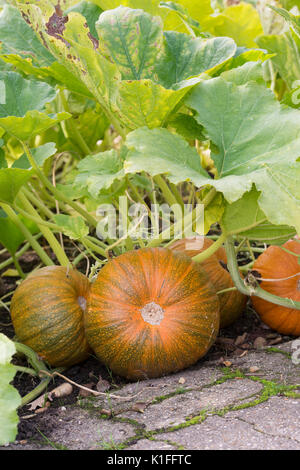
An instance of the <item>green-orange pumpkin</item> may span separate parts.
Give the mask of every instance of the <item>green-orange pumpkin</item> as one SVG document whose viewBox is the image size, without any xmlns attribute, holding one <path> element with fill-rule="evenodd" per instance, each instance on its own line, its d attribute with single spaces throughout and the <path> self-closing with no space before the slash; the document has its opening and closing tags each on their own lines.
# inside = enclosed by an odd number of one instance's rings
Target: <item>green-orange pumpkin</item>
<svg viewBox="0 0 300 470">
<path fill-rule="evenodd" d="M 300 272 L 299 258 L 285 251 L 279 246 L 269 246 L 264 253 L 259 256 L 254 264 L 253 270 L 258 271 L 263 279 L 278 279 L 278 281 L 262 281 L 260 287 L 270 293 L 281 297 L 285 297 L 300 302 L 300 275 L 296 275 Z M 252 299 L 253 306 L 263 322 L 271 328 L 283 334 L 289 335 L 300 336 L 300 311 L 295 309 L 285 307 L 274 304 L 260 298 L 253 296 Z M 300 255 L 300 243 L 295 240 L 290 240 L 282 246 L 295 254 Z M 291 279 L 282 280 L 289 277 Z"/>
<path fill-rule="evenodd" d="M 88 344 L 85 337 L 83 321 L 89 294 L 90 283 L 86 276 L 76 270 L 58 266 L 42 267 L 30 275 L 16 289 L 11 302 L 11 316 L 15 332 L 18 340 L 31 348 L 42 358 L 52 366 L 70 366 L 86 359 L 90 351 Z"/>
<path fill-rule="evenodd" d="M 91 287 L 88 311 L 85 319 L 86 335 L 90 345 L 100 360 L 115 373 L 128 379 L 141 379 L 157 377 L 183 369 L 193 364 L 206 353 L 215 340 L 219 329 L 219 301 L 205 271 L 199 270 L 196 264 L 185 255 L 161 248 L 147 248 L 125 253 L 107 263 L 102 269 Z"/>
<path fill-rule="evenodd" d="M 235 287 L 230 274 L 226 269 L 227 261 L 226 253 L 224 248 L 220 247 L 214 254 L 201 263 L 201 267 L 206 271 L 217 292 L 226 289 Z M 236 321 L 243 312 L 245 308 L 247 300 L 247 296 L 243 295 L 237 290 L 233 290 L 219 295 L 220 305 L 220 327 L 223 328 L 228 326 Z M 212 239 L 204 238 L 202 248 L 201 245 L 200 240 L 198 241 L 199 247 L 193 248 L 193 244 L 197 244 L 196 239 L 180 239 L 175 241 L 169 248 L 175 251 L 180 251 L 191 257 L 193 257 L 210 247 L 213 243 Z"/>
</svg>

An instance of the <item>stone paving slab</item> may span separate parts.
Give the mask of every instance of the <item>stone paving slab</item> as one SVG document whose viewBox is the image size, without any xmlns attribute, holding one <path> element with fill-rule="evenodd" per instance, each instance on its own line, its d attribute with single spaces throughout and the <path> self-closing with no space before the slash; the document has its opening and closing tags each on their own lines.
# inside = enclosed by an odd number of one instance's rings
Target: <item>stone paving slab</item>
<svg viewBox="0 0 300 470">
<path fill-rule="evenodd" d="M 179 425 L 188 419 L 200 414 L 203 411 L 214 410 L 218 410 L 235 403 L 242 399 L 257 398 L 259 392 L 262 388 L 261 384 L 245 379 L 240 380 L 229 380 L 224 383 L 185 393 L 176 395 L 159 403 L 155 403 L 146 408 L 144 413 L 132 412 L 121 413 L 121 416 L 125 418 L 134 419 L 145 427 L 146 430 L 152 431 L 158 429 Z"/>
<path fill-rule="evenodd" d="M 151 379 L 134 383 L 129 383 L 116 392 L 112 391 L 108 399 L 105 397 L 90 398 L 81 401 L 83 405 L 87 402 L 92 403 L 93 407 L 108 409 L 113 408 L 115 415 L 131 409 L 135 403 L 142 403 L 149 404 L 159 397 L 163 397 L 192 389 L 204 387 L 214 383 L 223 376 L 222 369 L 214 364 L 206 366 L 205 360 L 200 362 L 195 366 L 171 375 L 155 379 Z M 125 397 L 132 397 L 128 401 L 113 397 L 115 395 Z"/>
<path fill-rule="evenodd" d="M 192 426 L 192 431 L 189 427 L 171 433 L 161 434 L 159 438 L 170 439 L 182 445 L 184 449 L 191 450 L 285 450 L 300 450 L 300 443 L 293 439 L 274 434 L 270 434 L 264 433 L 258 430 L 252 425 L 238 418 L 213 416 L 207 418 L 203 423 Z"/>
<path fill-rule="evenodd" d="M 50 409 L 38 417 L 37 425 L 42 426 L 44 435 L 38 442 L 29 440 L 25 443 L 14 443 L 0 449 L 10 450 L 19 449 L 47 450 L 55 448 L 72 449 L 148 450 L 209 449 L 262 449 L 278 450 L 285 449 L 300 450 L 300 366 L 292 362 L 291 355 L 292 341 L 268 352 L 264 349 L 249 352 L 240 357 L 232 357 L 226 367 L 218 361 L 201 360 L 196 366 L 162 378 L 127 384 L 119 390 L 112 390 L 109 398 L 81 398 L 76 405 L 64 406 Z M 111 411 L 111 417 L 104 417 L 103 408 Z M 54 424 L 48 432 L 47 421 L 50 417 Z"/>
</svg>

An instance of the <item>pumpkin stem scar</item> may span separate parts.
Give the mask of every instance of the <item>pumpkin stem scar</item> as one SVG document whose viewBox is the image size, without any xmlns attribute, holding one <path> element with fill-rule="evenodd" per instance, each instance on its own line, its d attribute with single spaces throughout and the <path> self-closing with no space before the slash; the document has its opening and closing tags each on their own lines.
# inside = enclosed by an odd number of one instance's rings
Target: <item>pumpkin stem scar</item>
<svg viewBox="0 0 300 470">
<path fill-rule="evenodd" d="M 141 314 L 145 322 L 146 322 L 152 325 L 159 325 L 163 319 L 164 317 L 164 311 L 161 306 L 152 301 L 152 302 L 146 304 L 141 310 Z"/>
<path fill-rule="evenodd" d="M 79 296 L 77 300 L 80 307 L 83 311 L 85 311 L 87 306 L 87 302 L 85 298 L 83 296 Z"/>
</svg>

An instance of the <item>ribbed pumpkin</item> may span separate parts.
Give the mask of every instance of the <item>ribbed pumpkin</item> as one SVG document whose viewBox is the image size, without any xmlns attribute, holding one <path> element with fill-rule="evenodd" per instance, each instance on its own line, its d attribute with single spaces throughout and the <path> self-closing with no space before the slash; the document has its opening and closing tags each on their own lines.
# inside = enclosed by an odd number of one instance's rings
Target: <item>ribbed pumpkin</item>
<svg viewBox="0 0 300 470">
<path fill-rule="evenodd" d="M 206 271 L 217 292 L 234 286 L 230 273 L 226 270 L 227 258 L 225 250 L 222 246 L 211 256 L 201 263 L 201 267 Z M 236 290 L 234 290 L 219 295 L 220 305 L 220 327 L 223 328 L 228 326 L 237 320 L 244 310 L 247 302 L 247 297 Z M 214 243 L 210 238 L 204 238 L 202 248 L 201 245 L 200 240 L 190 239 L 177 239 L 169 248 L 175 251 L 180 251 L 191 257 L 195 256 L 208 248 Z M 198 242 L 199 248 L 196 246 Z"/>
<path fill-rule="evenodd" d="M 285 297 L 300 302 L 300 275 L 296 275 L 300 272 L 300 265 L 298 262 L 298 257 L 288 253 L 279 246 L 269 246 L 264 253 L 259 256 L 253 266 L 253 270 L 258 271 L 261 275 L 263 279 L 278 279 L 278 281 L 262 281 L 260 287 L 268 292 L 281 297 Z M 252 299 L 253 306 L 263 322 L 271 328 L 283 334 L 289 335 L 300 336 L 300 310 L 283 307 L 254 296 Z M 300 255 L 300 243 L 295 240 L 290 240 L 283 245 L 283 247 L 296 254 Z M 281 280 L 293 276 L 289 279 Z"/>
<path fill-rule="evenodd" d="M 219 301 L 205 271 L 199 270 L 194 262 L 186 256 L 163 248 L 147 248 L 125 253 L 110 261 L 103 267 L 91 288 L 88 312 L 85 318 L 86 336 L 92 348 L 100 360 L 115 373 L 128 379 L 141 379 L 157 377 L 185 368 L 193 364 L 206 353 L 213 343 L 217 335 L 219 327 Z"/>
<path fill-rule="evenodd" d="M 19 285 L 14 294 L 11 303 L 11 316 L 17 339 L 21 342 L 30 347 L 52 366 L 69 366 L 85 360 L 88 356 L 90 349 L 85 337 L 83 319 L 87 304 L 89 293 L 90 283 L 86 276 L 76 270 L 58 266 L 42 267 L 30 275 Z"/>
</svg>

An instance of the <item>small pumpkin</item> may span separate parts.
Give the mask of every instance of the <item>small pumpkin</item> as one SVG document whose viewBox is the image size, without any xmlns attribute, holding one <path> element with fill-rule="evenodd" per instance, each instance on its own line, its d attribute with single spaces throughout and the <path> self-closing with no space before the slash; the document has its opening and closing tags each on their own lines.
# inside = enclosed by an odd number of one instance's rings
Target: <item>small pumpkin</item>
<svg viewBox="0 0 300 470">
<path fill-rule="evenodd" d="M 141 379 L 157 377 L 183 369 L 193 364 L 205 354 L 214 342 L 219 329 L 219 301 L 205 271 L 199 270 L 195 262 L 183 254 L 162 248 L 146 248 L 127 252 L 108 262 L 102 269 L 91 287 L 88 312 L 85 318 L 86 335 L 90 345 L 100 360 L 115 373 L 128 379 Z"/>
<path fill-rule="evenodd" d="M 85 337 L 83 319 L 88 299 L 90 284 L 86 276 L 76 270 L 58 266 L 50 266 L 39 269 L 28 276 L 17 288 L 12 298 L 11 305 L 11 318 L 18 341 L 32 348 L 35 352 L 52 366 L 70 366 L 86 359 L 90 351 L 88 344 Z"/>
<path fill-rule="evenodd" d="M 214 254 L 201 263 L 201 267 L 206 271 L 217 292 L 226 289 L 235 287 L 230 274 L 227 269 L 227 256 L 224 248 L 220 247 Z M 224 328 L 236 321 L 243 312 L 245 308 L 247 300 L 247 296 L 244 295 L 237 290 L 233 290 L 219 295 L 220 305 L 220 327 Z M 193 257 L 209 248 L 214 242 L 210 239 L 205 237 L 198 241 L 194 239 L 179 239 L 170 245 L 170 249 L 177 251 L 181 251 L 192 258 Z M 198 242 L 199 248 L 196 246 Z"/>
<path fill-rule="evenodd" d="M 299 258 L 285 251 L 279 246 L 269 246 L 257 259 L 253 266 L 253 270 L 258 271 L 263 279 L 259 286 L 270 293 L 278 296 L 292 299 L 299 302 L 300 300 L 300 274 L 300 265 L 298 262 Z M 287 335 L 300 336 L 300 311 L 298 310 L 277 305 L 260 298 L 253 296 L 252 301 L 254 308 L 264 323 L 274 330 Z M 300 243 L 295 240 L 290 240 L 282 246 L 295 254 L 300 256 Z M 267 279 L 278 279 L 278 281 L 267 281 Z"/>
</svg>

